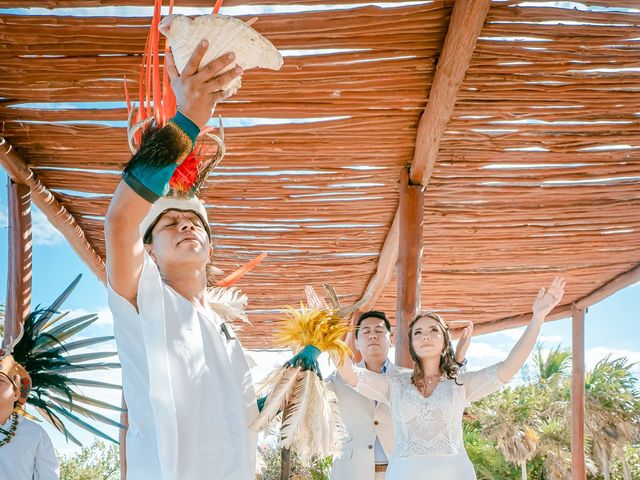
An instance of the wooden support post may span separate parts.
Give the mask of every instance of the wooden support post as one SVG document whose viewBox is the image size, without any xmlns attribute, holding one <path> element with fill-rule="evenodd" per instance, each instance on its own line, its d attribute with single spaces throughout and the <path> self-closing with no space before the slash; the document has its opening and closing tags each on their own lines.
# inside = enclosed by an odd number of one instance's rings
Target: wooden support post
<svg viewBox="0 0 640 480">
<path fill-rule="evenodd" d="M 571 396 L 572 408 L 571 412 L 572 422 L 572 435 L 571 440 L 572 462 L 572 480 L 583 480 L 586 478 L 585 463 L 585 440 L 584 436 L 585 396 L 585 351 L 584 328 L 585 310 L 574 308 L 572 315 L 572 373 Z"/>
<path fill-rule="evenodd" d="M 465 76 L 491 4 L 491 0 L 455 0 L 447 33 L 438 62 L 425 110 L 419 122 L 414 154 L 410 174 L 411 181 L 416 184 L 420 183 L 427 188 L 435 166 L 441 141 L 454 110 L 457 97 Z"/>
<path fill-rule="evenodd" d="M 30 190 L 33 202 L 57 230 L 61 232 L 70 245 L 79 256 L 82 261 L 91 269 L 102 282 L 106 284 L 106 271 L 104 262 L 87 239 L 84 232 L 75 219 L 67 210 L 39 180 L 26 163 L 6 140 L 0 136 L 0 166 L 4 168 L 11 179 L 18 183 L 26 185 Z"/>
<path fill-rule="evenodd" d="M 420 309 L 421 267 L 423 248 L 423 226 L 424 192 L 420 185 L 412 185 L 409 179 L 409 169 L 403 169 L 401 178 L 399 210 L 399 240 L 397 270 L 397 297 L 396 320 L 396 364 L 403 367 L 410 367 L 412 363 L 408 347 L 407 329 L 408 325 Z"/>
<path fill-rule="evenodd" d="M 292 453 L 291 448 L 287 448 L 281 447 L 281 463 L 280 480 L 290 480 L 292 471 Z M 282 419 L 281 428 L 289 415 L 290 411 L 290 405 L 287 405 L 284 410 L 282 415 Z"/>
<path fill-rule="evenodd" d="M 14 338 L 18 335 L 20 327 L 29 313 L 31 296 L 32 262 L 32 237 L 31 204 L 30 189 L 25 185 L 17 183 L 9 178 L 7 187 L 8 195 L 8 249 L 7 288 L 4 333 L 4 339 Z"/>
</svg>

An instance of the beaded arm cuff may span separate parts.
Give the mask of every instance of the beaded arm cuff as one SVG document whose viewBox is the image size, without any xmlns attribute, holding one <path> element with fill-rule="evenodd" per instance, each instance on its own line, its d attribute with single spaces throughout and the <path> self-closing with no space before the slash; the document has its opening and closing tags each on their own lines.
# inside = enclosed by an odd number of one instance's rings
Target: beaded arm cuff
<svg viewBox="0 0 640 480">
<path fill-rule="evenodd" d="M 124 170 L 123 179 L 136 193 L 152 204 L 169 191 L 169 182 L 178 165 L 186 158 L 193 148 L 199 129 L 190 119 L 179 112 L 163 128 L 150 127 L 144 134 L 139 151 L 132 158 Z"/>
</svg>

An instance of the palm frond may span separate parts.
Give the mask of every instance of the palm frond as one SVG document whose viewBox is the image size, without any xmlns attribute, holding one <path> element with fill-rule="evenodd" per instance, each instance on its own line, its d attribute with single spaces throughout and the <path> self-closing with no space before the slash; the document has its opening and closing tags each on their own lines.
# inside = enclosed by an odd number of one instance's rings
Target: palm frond
<svg viewBox="0 0 640 480">
<path fill-rule="evenodd" d="M 44 332 L 39 336 L 35 343 L 34 351 L 41 351 L 50 347 L 55 344 L 61 344 L 69 338 L 83 330 L 95 322 L 98 318 L 98 316 L 94 314 L 93 314 L 80 317 L 76 319 L 70 320 L 56 327 L 50 331 Z"/>
<path fill-rule="evenodd" d="M 122 366 L 118 363 L 106 363 L 101 362 L 97 363 L 88 364 L 80 365 L 62 365 L 54 369 L 55 371 L 68 373 L 75 372 L 84 372 L 94 370 L 106 370 L 115 368 L 119 368 Z"/>
<path fill-rule="evenodd" d="M 103 382 L 93 380 L 76 378 L 70 378 L 69 381 L 72 385 L 77 386 L 82 386 L 94 388 L 100 388 L 109 389 L 122 390 L 122 386 L 120 385 Z"/>
<path fill-rule="evenodd" d="M 64 359 L 71 364 L 76 364 L 88 361 L 111 357 L 119 355 L 114 351 L 110 351 L 108 352 L 97 352 L 81 354 L 74 355 L 68 356 Z"/>
<path fill-rule="evenodd" d="M 41 331 L 46 330 L 55 324 L 62 320 L 68 316 L 70 312 L 66 310 L 66 312 L 61 313 L 54 317 L 48 320 L 45 324 L 40 327 L 38 331 Z"/>
<path fill-rule="evenodd" d="M 64 434 L 66 439 L 71 441 L 78 446 L 82 446 L 82 444 L 76 437 L 71 434 L 64 424 L 56 414 L 51 411 L 47 406 L 42 407 L 36 407 L 37 411 L 40 413 L 41 417 L 59 431 Z"/>
<path fill-rule="evenodd" d="M 118 422 L 106 416 L 92 410 L 73 403 L 58 397 L 50 396 L 49 400 L 56 403 L 61 407 L 66 409 L 67 411 L 80 414 L 87 418 L 112 426 L 119 429 L 125 429 L 126 427 Z"/>
<path fill-rule="evenodd" d="M 99 400 L 88 397 L 84 395 L 79 394 L 73 391 L 71 394 L 72 401 L 75 402 L 81 403 L 95 407 L 100 408 L 111 410 L 119 412 L 126 412 L 126 409 L 119 406 L 115 405 Z"/>
<path fill-rule="evenodd" d="M 13 353 L 15 360 L 23 365 L 31 377 L 32 385 L 28 403 L 35 407 L 40 416 L 65 435 L 67 439 L 81 446 L 81 444 L 65 425 L 66 420 L 106 440 L 117 442 L 81 418 L 104 423 L 119 428 L 124 428 L 121 424 L 78 403 L 98 408 L 103 408 L 119 412 L 124 410 L 106 402 L 83 395 L 75 389 L 82 386 L 97 388 L 122 389 L 120 386 L 94 380 L 78 379 L 68 376 L 75 372 L 89 372 L 101 369 L 119 368 L 121 364 L 114 362 L 95 362 L 118 354 L 114 351 L 79 353 L 69 356 L 70 351 L 88 347 L 112 340 L 113 336 L 83 339 L 67 343 L 68 340 L 94 323 L 99 317 L 95 314 L 83 315 L 69 320 L 67 313 L 58 314 L 58 310 L 80 280 L 79 275 L 66 290 L 46 309 L 36 309 L 25 320 L 23 337 L 15 346 Z"/>
<path fill-rule="evenodd" d="M 101 337 L 89 338 L 68 343 L 65 344 L 57 348 L 53 348 L 47 352 L 58 354 L 62 354 L 69 351 L 81 348 L 90 347 L 102 343 L 114 340 L 114 336 L 103 336 Z"/>
<path fill-rule="evenodd" d="M 43 325 L 56 313 L 57 313 L 60 307 L 69 296 L 75 288 L 79 282 L 83 274 L 79 274 L 62 293 L 47 309 L 42 311 L 42 313 L 34 324 L 34 331 L 39 332 Z"/>
<path fill-rule="evenodd" d="M 118 441 L 109 436 L 75 415 L 60 406 L 50 402 L 47 402 L 47 406 L 51 409 L 54 410 L 78 426 L 88 431 L 94 435 L 117 444 L 119 443 Z"/>
</svg>

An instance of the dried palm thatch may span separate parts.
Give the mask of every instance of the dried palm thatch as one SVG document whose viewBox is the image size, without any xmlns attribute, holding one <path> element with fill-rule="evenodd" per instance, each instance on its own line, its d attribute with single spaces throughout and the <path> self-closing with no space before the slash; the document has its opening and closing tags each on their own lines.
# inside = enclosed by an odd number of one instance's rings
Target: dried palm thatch
<svg viewBox="0 0 640 480">
<path fill-rule="evenodd" d="M 524 323 L 531 291 L 559 272 L 568 279 L 567 302 L 554 313 L 568 315 L 572 302 L 583 308 L 602 287 L 609 293 L 637 276 L 640 256 L 639 142 L 637 62 L 640 47 L 636 40 L 640 17 L 635 0 L 594 0 L 579 9 L 541 2 L 491 2 L 459 87 L 452 95 L 452 113 L 432 124 L 442 128 L 435 164 L 425 194 L 422 306 L 450 312 L 447 317 L 475 321 L 477 333 Z M 230 272 L 263 251 L 270 254 L 265 264 L 245 277 L 243 289 L 252 300 L 248 315 L 255 327 L 241 334 L 244 345 L 253 348 L 273 345 L 273 306 L 296 304 L 296 295 L 311 279 L 329 279 L 350 304 L 362 298 L 373 282 L 369 307 L 394 312 L 396 292 L 393 262 L 385 261 L 384 244 L 392 244 L 400 171 L 413 161 L 421 116 L 429 102 L 438 114 L 443 103 L 431 97 L 433 82 L 447 56 L 443 49 L 446 37 L 457 32 L 451 21 L 452 1 L 380 8 L 338 0 L 300 0 L 295 4 L 326 5 L 327 10 L 263 12 L 254 27 L 287 54 L 281 71 L 251 70 L 244 75 L 242 90 L 216 112 L 224 116 L 227 156 L 208 182 L 216 185 L 203 196 L 213 213 L 216 240 L 215 265 Z M 67 16 L 54 9 L 44 16 L 1 14 L 0 83 L 2 134 L 34 175 L 77 224 L 58 222 L 68 239 L 81 243 L 96 271 L 105 255 L 103 219 L 120 170 L 129 158 L 121 80 L 126 75 L 133 101 L 140 101 L 137 85 L 150 19 L 141 17 Z M 2 7 L 51 6 L 46 0 L 2 0 Z M 147 0 L 111 0 L 109 5 L 148 5 Z M 179 6 L 211 6 L 208 0 L 180 0 Z M 56 6 L 87 7 L 81 0 L 58 0 Z M 225 5 L 252 5 L 254 0 L 234 2 Z M 257 9 L 241 19 L 254 18 Z"/>
</svg>

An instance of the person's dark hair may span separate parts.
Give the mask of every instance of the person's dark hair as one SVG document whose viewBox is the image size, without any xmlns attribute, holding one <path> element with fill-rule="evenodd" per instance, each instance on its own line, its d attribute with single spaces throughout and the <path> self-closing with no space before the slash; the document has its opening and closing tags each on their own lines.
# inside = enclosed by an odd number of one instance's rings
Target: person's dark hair
<svg viewBox="0 0 640 480">
<path fill-rule="evenodd" d="M 413 343 L 413 329 L 418 320 L 425 318 L 429 318 L 437 322 L 444 335 L 445 343 L 443 351 L 440 360 L 440 370 L 445 374 L 447 378 L 455 381 L 459 385 L 463 384 L 458 382 L 458 375 L 460 367 L 455 358 L 455 354 L 450 337 L 449 328 L 441 316 L 433 312 L 423 312 L 416 316 L 410 323 L 408 327 L 409 351 L 414 363 L 414 369 L 412 379 L 413 383 L 422 379 L 424 375 L 424 368 L 421 360 L 415 351 Z"/>
<path fill-rule="evenodd" d="M 384 312 L 372 310 L 362 313 L 358 319 L 356 325 L 355 334 L 356 340 L 358 337 L 361 322 L 368 318 L 377 318 L 383 320 L 388 331 L 391 332 L 391 325 Z"/>
</svg>

